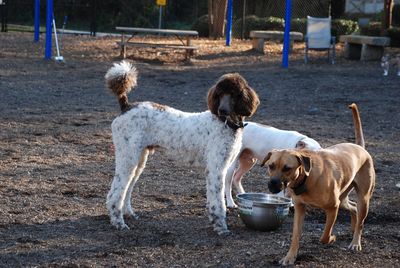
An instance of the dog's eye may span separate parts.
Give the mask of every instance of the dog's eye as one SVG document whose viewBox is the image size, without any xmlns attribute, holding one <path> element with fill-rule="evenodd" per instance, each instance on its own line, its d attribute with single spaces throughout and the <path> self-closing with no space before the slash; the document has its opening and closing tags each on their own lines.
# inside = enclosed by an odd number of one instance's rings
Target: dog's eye
<svg viewBox="0 0 400 268">
<path fill-rule="evenodd" d="M 275 169 L 275 165 L 273 164 L 271 164 L 267 167 L 269 167 L 269 170 L 274 170 Z"/>
<path fill-rule="evenodd" d="M 285 165 L 282 170 L 282 172 L 287 172 L 291 170 L 291 168 Z"/>
</svg>

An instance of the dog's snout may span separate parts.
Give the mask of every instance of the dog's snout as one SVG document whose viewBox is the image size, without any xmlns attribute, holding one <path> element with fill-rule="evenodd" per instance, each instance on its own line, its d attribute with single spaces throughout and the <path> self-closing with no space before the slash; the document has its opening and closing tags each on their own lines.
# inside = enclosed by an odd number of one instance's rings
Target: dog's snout
<svg viewBox="0 0 400 268">
<path fill-rule="evenodd" d="M 219 107 L 218 106 L 218 111 L 219 115 L 227 116 L 230 115 L 231 111 L 231 100 L 230 95 L 226 94 L 225 94 L 221 97 Z"/>
<path fill-rule="evenodd" d="M 271 178 L 269 182 L 268 183 L 268 188 L 270 192 L 274 194 L 278 193 L 284 189 L 284 186 L 282 182 L 279 178 Z"/>
<path fill-rule="evenodd" d="M 218 110 L 219 115 L 228 116 L 229 115 L 229 111 L 225 108 L 224 107 L 220 107 Z"/>
</svg>

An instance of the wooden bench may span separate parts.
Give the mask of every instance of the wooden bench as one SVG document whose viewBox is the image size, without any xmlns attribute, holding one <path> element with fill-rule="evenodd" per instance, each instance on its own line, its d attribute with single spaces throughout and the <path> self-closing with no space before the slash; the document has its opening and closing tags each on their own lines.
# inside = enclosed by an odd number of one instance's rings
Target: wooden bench
<svg viewBox="0 0 400 268">
<path fill-rule="evenodd" d="M 349 59 L 353 59 L 365 61 L 374 60 L 380 60 L 383 55 L 384 51 L 384 47 L 389 46 L 390 44 L 390 38 L 386 37 L 373 36 L 353 35 L 343 35 L 339 37 L 339 41 L 345 43 L 345 51 L 344 49 L 345 58 Z"/>
<path fill-rule="evenodd" d="M 117 31 L 121 32 L 121 42 L 119 42 L 121 49 L 121 54 L 122 58 L 126 58 L 126 46 L 145 47 L 158 48 L 158 47 L 174 49 L 183 49 L 187 51 L 185 55 L 186 59 L 190 58 L 198 48 L 191 44 L 191 38 L 199 36 L 197 31 L 182 30 L 164 29 L 144 28 L 122 27 L 116 27 Z M 168 43 L 156 43 L 138 42 L 132 41 L 132 38 L 139 34 L 157 35 L 168 36 L 175 36 L 181 42 L 172 44 Z"/>
<path fill-rule="evenodd" d="M 283 41 L 284 37 L 284 32 L 282 31 L 250 31 L 250 36 L 252 40 L 252 45 L 253 49 L 262 53 L 265 54 L 264 50 L 264 46 L 265 40 L 270 40 Z M 294 48 L 293 47 L 293 42 L 295 41 L 299 41 L 303 40 L 303 34 L 299 32 L 291 32 L 289 33 L 290 37 L 290 49 Z"/>
</svg>

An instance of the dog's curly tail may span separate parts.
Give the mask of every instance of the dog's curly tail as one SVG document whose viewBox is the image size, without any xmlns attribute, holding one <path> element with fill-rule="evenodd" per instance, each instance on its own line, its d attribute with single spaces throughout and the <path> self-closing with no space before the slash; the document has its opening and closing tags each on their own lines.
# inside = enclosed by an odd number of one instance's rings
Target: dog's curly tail
<svg viewBox="0 0 400 268">
<path fill-rule="evenodd" d="M 120 63 L 116 63 L 109 69 L 105 75 L 106 85 L 117 98 L 122 112 L 127 111 L 130 107 L 127 95 L 137 84 L 137 71 L 135 67 L 130 63 L 126 61 L 121 61 Z"/>
<path fill-rule="evenodd" d="M 354 122 L 355 138 L 356 144 L 361 146 L 364 148 L 365 148 L 365 144 L 362 127 L 361 120 L 357 105 L 354 103 L 353 103 L 348 107 L 352 110 L 353 122 Z"/>
</svg>

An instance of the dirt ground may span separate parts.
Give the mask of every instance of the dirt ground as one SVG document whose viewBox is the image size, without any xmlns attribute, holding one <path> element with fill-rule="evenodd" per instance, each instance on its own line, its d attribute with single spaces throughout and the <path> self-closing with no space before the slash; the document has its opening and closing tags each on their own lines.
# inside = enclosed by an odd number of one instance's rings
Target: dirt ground
<svg viewBox="0 0 400 268">
<path fill-rule="evenodd" d="M 37 44 L 33 43 L 33 34 L 0 32 L 0 267 L 276 267 L 289 248 L 292 225 L 292 214 L 277 231 L 262 232 L 246 229 L 235 210 L 228 211 L 227 221 L 232 234 L 227 237 L 220 237 L 214 233 L 206 215 L 205 181 L 203 171 L 176 163 L 161 154 L 155 154 L 150 160 L 133 193 L 133 206 L 141 217 L 139 221 L 127 220 L 132 230 L 119 232 L 110 225 L 104 202 L 114 173 L 110 123 L 120 112 L 115 98 L 106 90 L 103 77 L 107 69 L 119 58 L 118 39 L 110 37 L 64 36 L 61 45 L 65 63 L 43 59 L 43 40 Z M 303 44 L 295 44 L 288 69 L 281 69 L 280 44 L 268 45 L 266 56 L 252 52 L 250 41 L 234 40 L 231 47 L 224 47 L 224 41 L 194 40 L 200 49 L 191 62 L 185 62 L 181 53 L 155 52 L 151 50 L 127 51 L 139 71 L 138 89 L 129 96 L 132 101 L 150 100 L 186 111 L 196 112 L 206 110 L 206 91 L 223 73 L 240 72 L 259 93 L 261 104 L 256 114 L 251 120 L 285 129 L 297 130 L 318 140 L 324 147 L 342 142 L 354 141 L 352 118 L 347 105 L 356 101 L 360 109 L 367 148 L 376 163 L 377 183 L 362 239 L 363 252 L 352 252 L 346 249 L 351 240 L 350 217 L 346 211 L 340 211 L 334 230 L 338 240 L 329 246 L 318 243 L 324 224 L 324 214 L 318 210 L 310 210 L 306 216 L 296 267 L 400 267 L 400 233 L 399 190 L 395 185 L 399 182 L 400 142 L 400 78 L 392 71 L 388 77 L 383 77 L 380 62 L 368 62 L 348 61 L 343 58 L 343 48 L 339 44 L 336 65 L 326 64 L 325 54 L 313 53 L 310 64 L 303 64 Z M 246 191 L 267 192 L 267 180 L 264 168 L 256 167 L 243 179 Z M 399 53 L 394 48 L 390 53 Z"/>
</svg>

